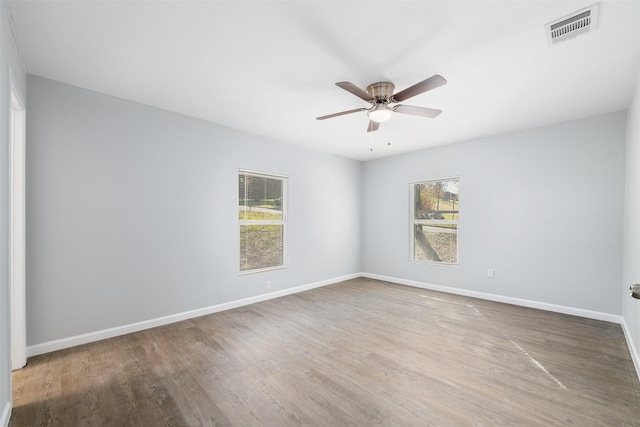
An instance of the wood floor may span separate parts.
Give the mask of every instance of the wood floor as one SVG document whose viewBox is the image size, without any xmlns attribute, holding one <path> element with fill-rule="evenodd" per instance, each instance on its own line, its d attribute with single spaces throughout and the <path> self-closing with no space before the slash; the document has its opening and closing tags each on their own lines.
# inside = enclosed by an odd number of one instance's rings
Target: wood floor
<svg viewBox="0 0 640 427">
<path fill-rule="evenodd" d="M 13 413 L 9 426 L 299 426 L 362 426 L 385 425 L 408 426 L 640 426 L 640 385 L 619 325 L 363 279 L 354 280 L 117 338 L 30 358 L 27 367 L 13 373 Z"/>
</svg>

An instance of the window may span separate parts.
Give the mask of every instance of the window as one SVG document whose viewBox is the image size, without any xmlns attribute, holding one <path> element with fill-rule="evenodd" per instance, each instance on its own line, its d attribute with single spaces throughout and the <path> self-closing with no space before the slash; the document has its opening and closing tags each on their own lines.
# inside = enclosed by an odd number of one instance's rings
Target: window
<svg viewBox="0 0 640 427">
<path fill-rule="evenodd" d="M 444 179 L 420 182 L 410 184 L 411 216 L 411 243 L 410 256 L 412 260 L 438 263 L 454 265 L 458 265 L 458 247 L 457 240 L 460 203 L 459 198 L 459 178 Z"/>
<path fill-rule="evenodd" d="M 238 179 L 239 185 L 238 199 L 239 203 L 240 252 L 240 272 L 245 273 L 286 267 L 286 206 L 287 178 L 279 176 L 261 174 L 240 170 Z"/>
</svg>

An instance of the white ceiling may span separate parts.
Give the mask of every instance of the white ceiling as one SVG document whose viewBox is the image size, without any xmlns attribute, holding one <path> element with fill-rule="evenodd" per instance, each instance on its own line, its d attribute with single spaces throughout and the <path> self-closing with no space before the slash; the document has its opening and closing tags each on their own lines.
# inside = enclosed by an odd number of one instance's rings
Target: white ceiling
<svg viewBox="0 0 640 427">
<path fill-rule="evenodd" d="M 362 161 L 433 146 L 539 126 L 628 108 L 640 67 L 640 1 L 601 1 L 598 30 L 548 48 L 543 24 L 591 5 L 593 1 L 280 1 L 42 1 L 8 1 L 14 29 L 29 73 L 273 138 Z M 397 113 L 376 132 L 368 133 L 366 112 L 319 121 L 314 117 L 369 105 L 333 83 L 347 80 L 363 88 L 376 81 L 392 81 L 398 91 L 436 74 L 444 76 L 449 84 L 403 102 L 407 104 L 443 109 L 443 113 L 433 120 Z"/>
</svg>

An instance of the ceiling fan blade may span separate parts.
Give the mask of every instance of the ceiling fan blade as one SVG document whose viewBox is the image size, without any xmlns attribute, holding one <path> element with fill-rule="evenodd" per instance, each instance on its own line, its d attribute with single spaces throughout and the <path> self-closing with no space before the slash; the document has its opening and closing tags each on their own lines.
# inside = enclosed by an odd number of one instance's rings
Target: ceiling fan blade
<svg viewBox="0 0 640 427">
<path fill-rule="evenodd" d="M 343 115 L 359 112 L 365 111 L 368 109 L 364 108 L 358 108 L 360 109 L 356 109 L 345 111 L 340 112 L 327 115 L 318 117 L 315 119 L 319 120 L 323 120 Z"/>
<path fill-rule="evenodd" d="M 403 105 L 397 105 L 394 109 L 395 112 L 406 114 L 410 114 L 423 117 L 434 118 L 438 116 L 443 110 L 422 107 Z"/>
<path fill-rule="evenodd" d="M 379 129 L 379 122 L 377 122 L 370 120 L 369 123 L 367 130 L 367 132 L 371 132 L 376 131 Z"/>
<path fill-rule="evenodd" d="M 427 79 L 401 91 L 394 95 L 393 98 L 396 102 L 400 102 L 427 91 L 434 89 L 443 85 L 448 82 L 440 75 L 435 75 Z"/>
<path fill-rule="evenodd" d="M 335 85 L 355 95 L 368 102 L 373 101 L 375 98 L 364 90 L 349 82 L 339 82 Z"/>
</svg>

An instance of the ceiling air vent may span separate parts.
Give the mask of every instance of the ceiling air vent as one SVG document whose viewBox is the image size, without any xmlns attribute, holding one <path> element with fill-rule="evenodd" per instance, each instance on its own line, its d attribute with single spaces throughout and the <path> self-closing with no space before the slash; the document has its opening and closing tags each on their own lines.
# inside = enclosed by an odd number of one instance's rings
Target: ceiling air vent
<svg viewBox="0 0 640 427">
<path fill-rule="evenodd" d="M 575 12 L 545 25 L 548 44 L 550 46 L 560 42 L 574 38 L 579 35 L 596 29 L 598 22 L 598 12 L 599 4 L 595 4 L 587 8 Z"/>
</svg>

